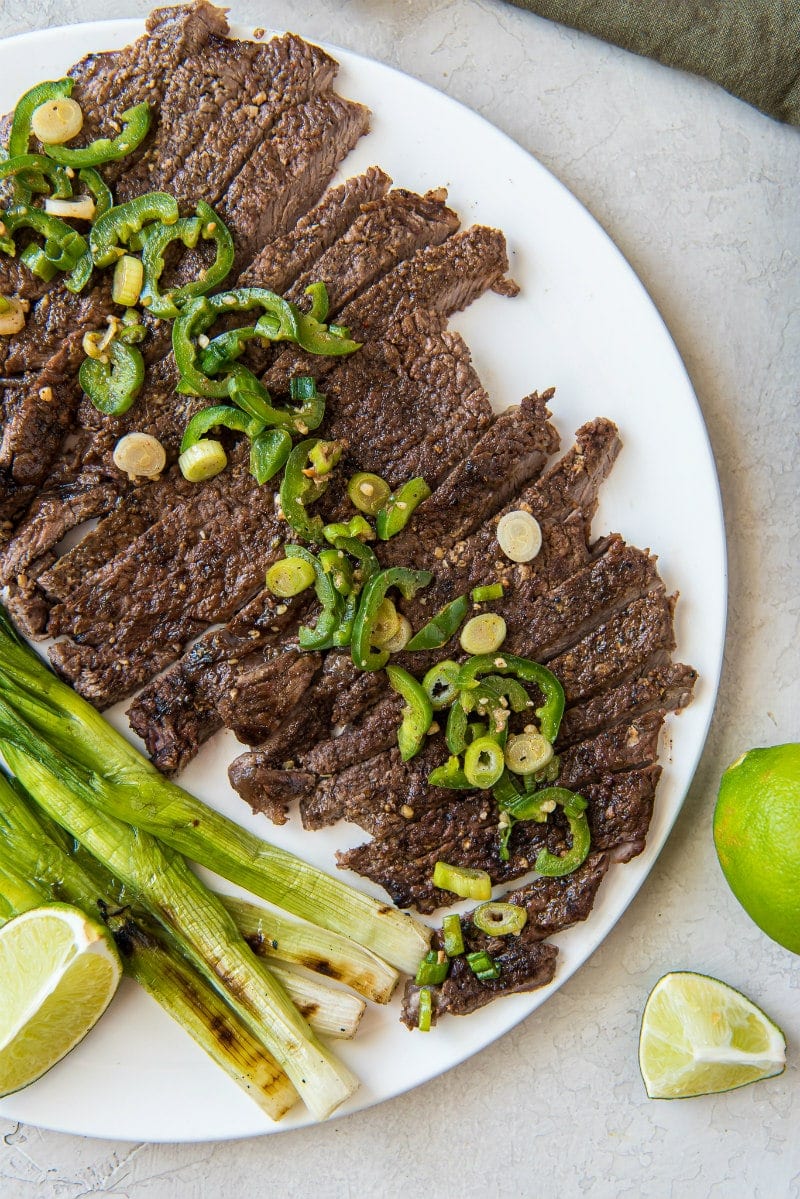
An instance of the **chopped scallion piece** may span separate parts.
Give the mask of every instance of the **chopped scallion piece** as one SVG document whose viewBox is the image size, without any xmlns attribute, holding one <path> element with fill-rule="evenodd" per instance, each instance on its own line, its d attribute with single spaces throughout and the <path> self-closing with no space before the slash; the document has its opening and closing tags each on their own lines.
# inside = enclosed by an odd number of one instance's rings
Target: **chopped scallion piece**
<svg viewBox="0 0 800 1199">
<path fill-rule="evenodd" d="M 181 454 L 178 460 L 178 464 L 182 474 L 189 482 L 201 482 L 213 478 L 224 470 L 227 464 L 227 456 L 221 442 L 211 439 L 201 439 Z"/>
<path fill-rule="evenodd" d="M 452 865 L 442 861 L 437 861 L 433 873 L 433 885 L 438 888 L 451 891 L 462 898 L 477 900 L 488 900 L 491 896 L 491 878 L 486 871 Z"/>
<path fill-rule="evenodd" d="M 378 605 L 372 627 L 370 640 L 372 645 L 381 648 L 397 634 L 400 626 L 400 617 L 393 601 L 386 596 Z"/>
<path fill-rule="evenodd" d="M 477 928 L 488 935 L 499 936 L 518 935 L 526 925 L 528 917 L 525 909 L 519 905 L 505 902 L 489 902 L 477 908 L 472 916 L 473 922 Z"/>
<path fill-rule="evenodd" d="M 393 636 L 383 642 L 381 648 L 392 654 L 398 653 L 405 649 L 413 634 L 413 630 L 410 622 L 404 615 L 399 615 L 397 631 Z"/>
<path fill-rule="evenodd" d="M 504 589 L 502 583 L 495 583 L 487 585 L 475 587 L 471 593 L 471 598 L 473 602 L 478 603 L 496 600 L 502 598 L 504 594 Z"/>
<path fill-rule="evenodd" d="M 444 949 L 447 956 L 451 958 L 464 953 L 464 943 L 460 917 L 456 914 L 451 914 L 444 917 L 442 925 L 442 932 Z"/>
<path fill-rule="evenodd" d="M 77 101 L 65 96 L 51 99 L 38 106 L 31 115 L 31 132 L 45 145 L 59 145 L 71 140 L 80 132 L 83 124 L 83 112 Z"/>
<path fill-rule="evenodd" d="M 424 987 L 419 991 L 418 998 L 418 1027 L 419 1031 L 426 1032 L 430 1031 L 432 1020 L 432 1008 L 431 993 L 428 987 Z"/>
<path fill-rule="evenodd" d="M 122 437 L 117 443 L 113 452 L 113 460 L 115 465 L 132 479 L 139 477 L 148 478 L 157 478 L 166 466 L 166 453 L 162 444 L 152 435 L 140 432 L 132 432 Z"/>
<path fill-rule="evenodd" d="M 430 950 L 420 964 L 415 977 L 415 983 L 420 986 L 435 985 L 441 984 L 448 975 L 450 963 L 444 951 L 441 955 L 434 950 Z"/>
<path fill-rule="evenodd" d="M 500 969 L 498 965 L 485 950 L 477 951 L 466 955 L 466 959 L 476 977 L 482 981 L 489 981 L 497 979 L 500 975 Z"/>
<path fill-rule="evenodd" d="M 504 515 L 498 523 L 496 534 L 499 547 L 506 557 L 517 563 L 525 563 L 534 559 L 540 551 L 542 544 L 542 532 L 538 521 L 529 513 L 523 510 L 515 510 Z"/>
<path fill-rule="evenodd" d="M 316 576 L 314 570 L 308 562 L 298 558 L 286 558 L 274 563 L 266 573 L 266 585 L 273 594 L 282 598 L 291 598 L 301 593 L 313 584 Z"/>
</svg>

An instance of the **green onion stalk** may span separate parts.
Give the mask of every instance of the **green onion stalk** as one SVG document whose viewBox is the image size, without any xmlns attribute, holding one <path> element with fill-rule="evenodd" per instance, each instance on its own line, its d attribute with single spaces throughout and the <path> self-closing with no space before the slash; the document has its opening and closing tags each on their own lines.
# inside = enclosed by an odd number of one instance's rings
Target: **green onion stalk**
<svg viewBox="0 0 800 1199">
<path fill-rule="evenodd" d="M 280 1119 L 296 1102 L 296 1091 L 263 1045 L 237 1017 L 221 996 L 209 986 L 142 911 L 125 905 L 124 889 L 95 861 L 89 875 L 85 864 L 79 865 L 59 842 L 61 830 L 40 813 L 36 813 L 14 785 L 0 775 L 0 924 L 26 910 L 56 900 L 72 903 L 94 918 L 103 918 L 118 943 L 125 973 L 136 980 L 226 1073 L 274 1120 Z"/>
<path fill-rule="evenodd" d="M 370 951 L 363 949 L 347 938 L 309 924 L 301 924 L 243 899 L 221 894 L 220 899 L 234 920 L 240 932 L 256 954 L 267 957 L 272 965 L 276 961 L 297 965 L 312 971 L 318 971 L 327 977 L 344 984 L 377 1003 L 388 1003 L 398 982 L 398 973 Z"/>
<path fill-rule="evenodd" d="M 418 921 L 328 875 L 289 852 L 267 843 L 195 798 L 160 773 L 86 701 L 53 674 L 39 657 L 18 637 L 4 609 L 0 605 L 0 694 L 45 738 L 84 771 L 94 807 L 161 840 L 169 846 L 270 903 L 319 926 L 351 938 L 397 968 L 412 974 L 430 944 L 430 930 Z"/>
<path fill-rule="evenodd" d="M 0 699 L 0 747 L 7 764 L 38 805 L 68 831 L 130 890 L 151 915 L 185 942 L 194 965 L 223 996 L 252 1033 L 266 1045 L 316 1119 L 324 1119 L 356 1090 L 357 1080 L 316 1037 L 296 1009 L 285 990 L 252 953 L 223 906 L 190 869 L 182 856 L 141 829 L 134 829 L 102 811 L 95 805 L 96 777 L 45 743 L 19 715 Z"/>
</svg>

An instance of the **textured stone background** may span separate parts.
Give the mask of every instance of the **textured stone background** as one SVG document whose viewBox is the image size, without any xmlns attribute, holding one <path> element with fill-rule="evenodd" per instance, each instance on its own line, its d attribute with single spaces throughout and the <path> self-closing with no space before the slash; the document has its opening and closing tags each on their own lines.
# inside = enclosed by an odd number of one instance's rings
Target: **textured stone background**
<svg viewBox="0 0 800 1199">
<path fill-rule="evenodd" d="M 708 827 L 718 777 L 744 747 L 797 739 L 800 711 L 798 635 L 798 381 L 800 377 L 800 226 L 797 219 L 800 131 L 776 124 L 701 80 L 678 74 L 491 0 L 272 0 L 240 0 L 233 15 L 244 22 L 285 28 L 350 47 L 405 69 L 477 109 L 543 161 L 580 198 L 626 253 L 665 316 L 698 392 L 718 461 L 729 532 L 731 592 L 726 665 L 710 739 L 678 826 L 638 899 L 594 957 L 536 1016 L 451 1074 L 391 1103 L 323 1127 L 251 1142 L 179 1147 L 117 1144 L 73 1138 L 0 1122 L 0 1196 L 4 1199 L 232 1199 L 241 1196 L 439 1196 L 457 1187 L 464 1197 L 643 1197 L 796 1199 L 800 1194 L 800 1068 L 800 967 L 796 958 L 769 942 L 747 919 L 721 881 Z M 650 986 L 667 969 L 684 967 L 712 973 L 742 987 L 782 1025 L 790 1042 L 790 1066 L 781 1078 L 721 1097 L 669 1104 L 646 1101 L 635 1062 L 639 1015 Z M 150 5 L 139 0 L 0 1 L 0 35 L 81 20 L 146 14 Z"/>
</svg>

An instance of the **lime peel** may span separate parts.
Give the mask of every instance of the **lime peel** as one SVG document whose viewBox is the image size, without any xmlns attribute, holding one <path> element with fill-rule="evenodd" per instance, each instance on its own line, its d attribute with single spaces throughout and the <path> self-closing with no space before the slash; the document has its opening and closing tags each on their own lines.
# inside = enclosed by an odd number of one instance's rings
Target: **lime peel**
<svg viewBox="0 0 800 1199">
<path fill-rule="evenodd" d="M 643 1014 L 639 1046 L 639 1063 L 648 1097 L 665 1099 L 682 1098 L 723 1092 L 782 1073 L 785 1068 L 785 1038 L 780 1028 L 757 1006 L 735 989 L 709 976 L 690 972 L 673 972 L 660 978 L 649 995 Z"/>
</svg>

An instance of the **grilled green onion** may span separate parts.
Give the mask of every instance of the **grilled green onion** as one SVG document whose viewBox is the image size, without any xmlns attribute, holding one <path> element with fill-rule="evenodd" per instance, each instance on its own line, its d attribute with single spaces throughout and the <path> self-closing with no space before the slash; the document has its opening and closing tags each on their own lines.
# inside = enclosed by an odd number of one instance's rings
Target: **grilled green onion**
<svg viewBox="0 0 800 1199">
<path fill-rule="evenodd" d="M 491 879 L 488 873 L 482 870 L 451 865 L 443 861 L 437 861 L 435 865 L 432 880 L 435 887 L 452 892 L 462 898 L 477 900 L 488 900 L 491 896 Z"/>
<path fill-rule="evenodd" d="M 471 593 L 471 598 L 473 602 L 478 603 L 496 600 L 502 598 L 504 594 L 504 589 L 502 583 L 497 583 L 475 587 Z"/>
<path fill-rule="evenodd" d="M 471 618 L 465 625 L 461 632 L 460 639 L 460 645 L 467 654 L 480 654 L 491 653 L 499 649 L 506 637 L 506 623 L 502 616 L 495 613 L 483 613 Z"/>
<path fill-rule="evenodd" d="M 509 770 L 515 774 L 524 775 L 532 774 L 544 768 L 553 758 L 553 748 L 551 743 L 538 732 L 527 732 L 510 736 L 505 747 L 505 763 Z"/>
<path fill-rule="evenodd" d="M 472 919 L 475 926 L 484 933 L 495 936 L 518 935 L 526 925 L 528 917 L 525 909 L 519 905 L 505 902 L 488 902 L 477 908 L 472 915 Z"/>
<path fill-rule="evenodd" d="M 273 594 L 282 598 L 291 598 L 301 593 L 313 584 L 316 576 L 313 567 L 304 560 L 297 558 L 286 558 L 274 563 L 268 570 L 266 574 L 266 585 Z"/>
<path fill-rule="evenodd" d="M 189 482 L 201 482 L 211 479 L 223 471 L 227 465 L 227 456 L 221 443 L 213 439 L 201 439 L 186 450 L 179 456 L 178 464 L 182 474 Z"/>
<path fill-rule="evenodd" d="M 391 490 L 386 482 L 376 474 L 365 472 L 358 472 L 348 482 L 348 496 L 355 507 L 368 515 L 375 516 L 384 506 L 391 494 Z"/>
<path fill-rule="evenodd" d="M 464 772 L 469 782 L 481 790 L 491 788 L 501 777 L 504 767 L 503 749 L 493 738 L 483 735 L 468 746 L 464 754 Z"/>
</svg>

